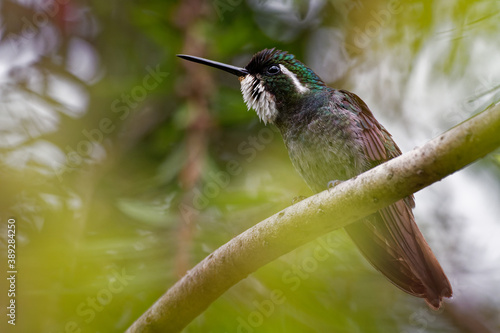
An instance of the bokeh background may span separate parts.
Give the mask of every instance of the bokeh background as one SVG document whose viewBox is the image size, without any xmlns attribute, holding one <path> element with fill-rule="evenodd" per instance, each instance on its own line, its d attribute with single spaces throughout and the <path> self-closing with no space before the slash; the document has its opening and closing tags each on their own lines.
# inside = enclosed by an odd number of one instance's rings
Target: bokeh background
<svg viewBox="0 0 500 333">
<path fill-rule="evenodd" d="M 351 90 L 363 99 L 406 152 L 452 127 L 500 99 L 500 1 L 472 1 L 218 0 L 149 1 L 1 0 L 0 5 L 0 223 L 2 263 L 0 331 L 5 332 L 122 332 L 189 269 L 228 240 L 270 215 L 290 205 L 294 197 L 312 193 L 294 171 L 278 132 L 260 123 L 253 111 L 247 112 L 235 76 L 176 58 L 179 52 L 244 66 L 259 49 L 275 47 L 292 52 L 333 87 Z M 441 312 L 431 312 L 423 302 L 398 290 L 364 260 L 341 229 L 273 261 L 229 290 L 186 328 L 185 332 L 500 332 L 500 153 L 496 153 L 418 193 L 415 213 L 419 225 L 453 284 L 455 295 Z M 6 324 L 7 218 L 16 219 L 17 289 L 16 327 Z"/>
</svg>

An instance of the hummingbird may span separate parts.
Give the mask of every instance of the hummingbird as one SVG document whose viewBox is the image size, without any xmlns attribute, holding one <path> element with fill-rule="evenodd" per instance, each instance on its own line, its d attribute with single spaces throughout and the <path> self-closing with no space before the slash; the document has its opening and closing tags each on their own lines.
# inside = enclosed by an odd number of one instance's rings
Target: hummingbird
<svg viewBox="0 0 500 333">
<path fill-rule="evenodd" d="M 315 72 L 301 62 L 292 54 L 274 48 L 263 50 L 255 54 L 244 68 L 189 55 L 178 55 L 180 58 L 216 68 L 238 76 L 244 101 L 249 109 L 254 109 L 261 121 L 267 124 L 274 124 L 281 134 L 292 164 L 314 193 L 318 193 L 342 181 L 349 179 L 393 158 L 401 155 L 401 151 L 390 134 L 376 119 L 366 104 L 354 92 L 328 87 Z M 343 228 L 366 259 L 395 285 L 410 295 L 423 298 L 432 309 L 437 310 L 441 307 L 444 297 L 452 297 L 452 288 L 446 275 L 416 224 L 412 210 L 415 206 L 413 194 Z"/>
</svg>

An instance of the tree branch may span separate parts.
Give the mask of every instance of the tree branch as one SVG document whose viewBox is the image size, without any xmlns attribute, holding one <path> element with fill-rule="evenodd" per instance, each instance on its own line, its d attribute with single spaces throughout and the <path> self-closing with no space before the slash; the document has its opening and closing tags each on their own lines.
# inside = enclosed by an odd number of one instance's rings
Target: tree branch
<svg viewBox="0 0 500 333">
<path fill-rule="evenodd" d="M 214 301 L 232 286 L 262 266 L 306 243 L 324 234 L 362 218 L 449 175 L 482 157 L 500 146 L 500 104 L 497 104 L 432 140 L 420 147 L 340 184 L 333 189 L 321 192 L 279 212 L 263 221 L 234 238 L 211 254 L 198 264 L 173 286 L 129 328 L 127 332 L 178 332 L 201 313 Z"/>
</svg>

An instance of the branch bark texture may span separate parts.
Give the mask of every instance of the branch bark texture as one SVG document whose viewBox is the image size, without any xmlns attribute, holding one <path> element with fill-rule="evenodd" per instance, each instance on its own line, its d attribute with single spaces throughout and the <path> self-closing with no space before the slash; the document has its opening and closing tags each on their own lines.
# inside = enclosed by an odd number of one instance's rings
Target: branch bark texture
<svg viewBox="0 0 500 333">
<path fill-rule="evenodd" d="M 332 189 L 319 193 L 283 210 L 261 222 L 234 238 L 211 254 L 192 269 L 162 296 L 129 328 L 127 332 L 178 332 L 201 313 L 214 301 L 232 286 L 266 264 L 304 244 L 322 235 L 351 223 L 419 190 L 455 172 L 489 153 L 500 146 L 500 105 L 498 103 L 422 146 L 402 155 L 341 184 Z"/>
</svg>

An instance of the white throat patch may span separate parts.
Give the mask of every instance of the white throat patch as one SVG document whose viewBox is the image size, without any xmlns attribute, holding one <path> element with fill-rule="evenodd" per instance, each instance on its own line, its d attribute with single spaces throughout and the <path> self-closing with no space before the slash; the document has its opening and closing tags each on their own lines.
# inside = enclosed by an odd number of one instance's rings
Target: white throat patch
<svg viewBox="0 0 500 333">
<path fill-rule="evenodd" d="M 261 81 L 257 78 L 250 74 L 248 74 L 240 81 L 243 98 L 249 110 L 254 109 L 259 117 L 265 124 L 269 123 L 273 123 L 276 118 L 278 112 L 276 108 L 275 99 L 273 95 L 266 91 Z"/>
</svg>

